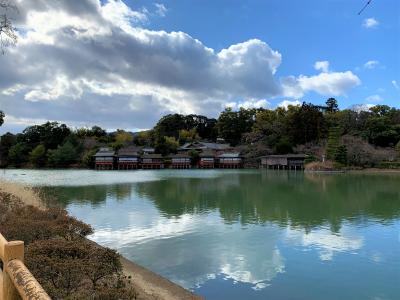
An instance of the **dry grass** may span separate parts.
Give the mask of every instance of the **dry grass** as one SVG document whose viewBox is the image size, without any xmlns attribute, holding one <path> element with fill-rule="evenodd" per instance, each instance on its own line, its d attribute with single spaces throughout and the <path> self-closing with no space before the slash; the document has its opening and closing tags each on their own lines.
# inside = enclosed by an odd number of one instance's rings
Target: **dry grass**
<svg viewBox="0 0 400 300">
<path fill-rule="evenodd" d="M 44 204 L 37 192 L 32 189 L 31 187 L 25 186 L 21 184 L 16 183 L 3 180 L 0 180 L 0 192 L 6 193 L 11 195 L 26 205 L 30 205 L 35 206 L 40 208 L 44 208 Z"/>
</svg>

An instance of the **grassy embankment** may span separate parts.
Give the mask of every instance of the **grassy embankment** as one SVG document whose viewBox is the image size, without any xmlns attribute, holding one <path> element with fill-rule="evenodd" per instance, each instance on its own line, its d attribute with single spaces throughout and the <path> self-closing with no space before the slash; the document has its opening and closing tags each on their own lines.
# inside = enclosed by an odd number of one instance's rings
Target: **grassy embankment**
<svg viewBox="0 0 400 300">
<path fill-rule="evenodd" d="M 25 261 L 27 266 L 53 299 L 116 299 L 116 295 L 120 299 L 199 299 L 201 298 L 142 267 L 121 257 L 113 250 L 98 245 L 84 237 L 94 232 L 90 226 L 70 216 L 63 208 L 46 208 L 43 199 L 38 191 L 13 183 L 0 181 L 0 232 L 9 240 L 24 240 L 26 248 Z"/>
</svg>

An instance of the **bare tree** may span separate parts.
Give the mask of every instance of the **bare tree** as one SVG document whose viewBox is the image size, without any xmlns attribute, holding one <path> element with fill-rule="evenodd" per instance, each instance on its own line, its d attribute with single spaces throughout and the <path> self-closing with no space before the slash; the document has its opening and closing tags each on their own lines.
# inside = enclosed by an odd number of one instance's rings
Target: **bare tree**
<svg viewBox="0 0 400 300">
<path fill-rule="evenodd" d="M 0 0 L 0 46 L 2 54 L 5 52 L 5 48 L 11 45 L 15 45 L 17 41 L 17 37 L 14 26 L 13 28 L 11 17 L 10 19 L 9 15 L 10 11 L 18 11 L 16 5 L 12 1 L 8 0 Z"/>
</svg>

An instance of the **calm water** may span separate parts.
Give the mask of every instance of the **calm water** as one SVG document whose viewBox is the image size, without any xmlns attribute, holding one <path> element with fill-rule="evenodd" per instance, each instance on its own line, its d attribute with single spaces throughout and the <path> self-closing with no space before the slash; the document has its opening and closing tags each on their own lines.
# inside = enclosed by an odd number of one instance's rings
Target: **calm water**
<svg viewBox="0 0 400 300">
<path fill-rule="evenodd" d="M 400 299 L 400 175 L 344 175 L 314 175 L 297 172 L 193 170 L 133 171 L 122 172 L 9 170 L 0 172 L 0 177 L 41 186 L 49 193 L 58 197 L 58 201 L 73 215 L 93 225 L 95 232 L 90 238 L 101 244 L 116 249 L 125 256 L 209 299 Z"/>
</svg>

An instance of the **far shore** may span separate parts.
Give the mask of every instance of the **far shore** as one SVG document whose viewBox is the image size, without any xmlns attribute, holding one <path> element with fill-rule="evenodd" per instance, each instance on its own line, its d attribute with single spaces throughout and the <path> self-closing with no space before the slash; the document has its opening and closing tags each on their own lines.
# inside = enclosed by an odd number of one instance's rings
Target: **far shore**
<svg viewBox="0 0 400 300">
<path fill-rule="evenodd" d="M 182 299 L 199 300 L 203 298 L 191 292 L 163 277 L 129 260 L 122 256 L 119 257 L 122 265 L 125 276 L 129 277 L 133 287 L 137 293 L 137 299 L 142 300 L 169 300 Z M 45 209 L 44 201 L 40 198 L 38 194 L 29 187 L 17 183 L 5 181 L 0 178 L 0 191 L 14 196 L 22 201 L 26 205 L 30 205 L 35 206 L 41 209 Z M 103 247 L 101 245 L 89 240 L 90 242 L 95 244 L 99 247 Z"/>
</svg>

